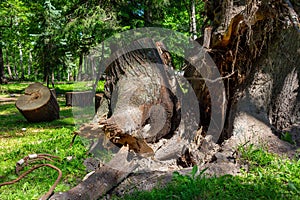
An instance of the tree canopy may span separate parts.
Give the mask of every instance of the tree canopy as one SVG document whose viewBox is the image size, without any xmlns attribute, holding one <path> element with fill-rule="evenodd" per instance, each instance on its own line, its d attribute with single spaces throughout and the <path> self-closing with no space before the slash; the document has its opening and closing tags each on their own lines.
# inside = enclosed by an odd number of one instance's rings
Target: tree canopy
<svg viewBox="0 0 300 200">
<path fill-rule="evenodd" d="M 84 56 L 88 54 L 90 49 L 115 33 L 134 28 L 149 26 L 163 27 L 182 32 L 187 35 L 191 35 L 192 31 L 199 36 L 201 31 L 199 30 L 204 21 L 200 14 L 203 13 L 204 3 L 201 1 L 193 1 L 157 0 L 153 1 L 147 0 L 138 1 L 110 0 L 94 0 L 90 1 L 84 0 L 38 0 L 33 2 L 29 0 L 5 0 L 0 3 L 0 71 L 1 83 L 8 79 L 13 80 L 41 80 L 49 82 L 51 80 L 67 80 L 82 79 L 82 74 L 89 72 L 84 66 Z M 198 30 L 192 30 L 192 14 L 193 14 L 198 26 L 194 25 Z M 192 12 L 193 4 L 196 10 L 194 14 Z"/>
</svg>

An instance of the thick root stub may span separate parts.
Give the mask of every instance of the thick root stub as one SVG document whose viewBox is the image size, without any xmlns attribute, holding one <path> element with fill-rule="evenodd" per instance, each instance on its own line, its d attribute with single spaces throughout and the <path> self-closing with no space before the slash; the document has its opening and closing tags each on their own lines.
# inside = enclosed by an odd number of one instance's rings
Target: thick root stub
<svg viewBox="0 0 300 200">
<path fill-rule="evenodd" d="M 56 99 L 48 88 L 39 83 L 35 83 L 30 85 L 25 89 L 25 94 L 19 97 L 19 98 L 16 102 L 16 106 L 18 109 L 29 122 L 34 122 L 51 121 L 59 118 L 59 106 Z"/>
</svg>

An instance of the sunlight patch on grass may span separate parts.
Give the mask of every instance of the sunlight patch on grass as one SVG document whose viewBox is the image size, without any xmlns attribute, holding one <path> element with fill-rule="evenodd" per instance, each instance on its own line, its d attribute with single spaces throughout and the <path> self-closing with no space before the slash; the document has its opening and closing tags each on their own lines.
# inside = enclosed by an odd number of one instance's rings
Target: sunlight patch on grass
<svg viewBox="0 0 300 200">
<path fill-rule="evenodd" d="M 92 90 L 94 83 L 94 79 L 93 81 L 89 81 L 71 82 L 67 82 L 63 83 L 55 84 L 55 89 L 58 95 L 59 94 L 64 94 L 65 92 L 78 91 L 83 91 Z M 22 83 L 15 82 L 13 83 L 6 84 L 4 85 L 0 85 L 0 93 L 1 95 L 14 94 L 20 94 L 24 93 L 24 91 L 31 83 L 26 82 Z M 103 92 L 104 90 L 104 81 L 99 81 L 97 86 L 96 88 L 96 92 Z M 52 88 L 51 84 L 50 86 L 49 84 L 49 88 Z M 42 84 L 46 86 L 45 82 Z"/>
</svg>

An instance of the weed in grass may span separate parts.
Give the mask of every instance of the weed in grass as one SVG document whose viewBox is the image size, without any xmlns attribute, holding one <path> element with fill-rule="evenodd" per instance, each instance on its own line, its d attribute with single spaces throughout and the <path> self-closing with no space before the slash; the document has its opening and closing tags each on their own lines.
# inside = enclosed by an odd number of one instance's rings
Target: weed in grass
<svg viewBox="0 0 300 200">
<path fill-rule="evenodd" d="M 296 143 L 293 139 L 291 134 L 289 132 L 285 132 L 285 133 L 281 135 L 281 140 L 285 141 L 293 145 L 296 145 Z"/>
</svg>

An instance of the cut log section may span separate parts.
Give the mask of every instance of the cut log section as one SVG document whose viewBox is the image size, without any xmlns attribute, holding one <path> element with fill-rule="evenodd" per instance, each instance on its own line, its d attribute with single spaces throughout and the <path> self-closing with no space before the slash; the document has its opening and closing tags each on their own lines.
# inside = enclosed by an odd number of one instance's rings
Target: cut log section
<svg viewBox="0 0 300 200">
<path fill-rule="evenodd" d="M 94 95 L 92 91 L 83 91 L 79 92 L 66 92 L 65 96 L 66 100 L 66 106 L 81 106 L 79 107 L 89 106 L 93 105 L 93 99 Z"/>
<path fill-rule="evenodd" d="M 16 106 L 17 108 L 29 122 L 34 122 L 51 121 L 59 118 L 59 106 L 56 99 L 51 91 L 46 87 L 39 83 L 35 83 L 30 85 L 25 89 L 25 94 L 19 97 L 19 98 L 16 102 Z"/>
</svg>

